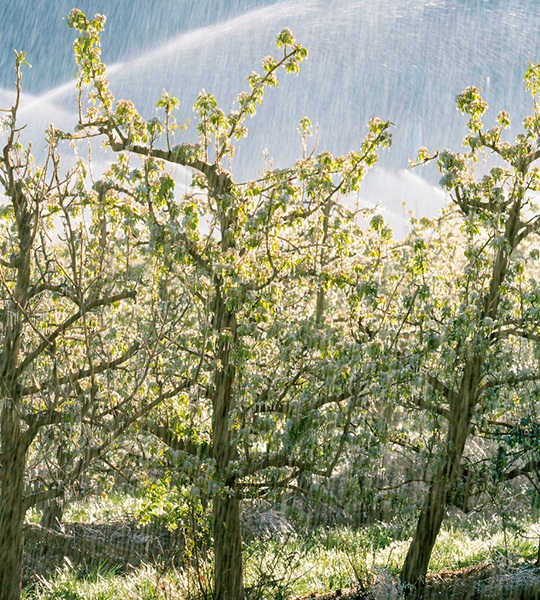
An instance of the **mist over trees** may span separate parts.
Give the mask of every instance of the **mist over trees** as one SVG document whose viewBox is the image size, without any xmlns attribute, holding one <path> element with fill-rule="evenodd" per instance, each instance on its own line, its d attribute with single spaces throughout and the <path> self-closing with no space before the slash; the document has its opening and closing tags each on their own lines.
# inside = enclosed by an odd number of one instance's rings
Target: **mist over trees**
<svg viewBox="0 0 540 600">
<path fill-rule="evenodd" d="M 513 141 L 509 141 L 510 117 L 502 111 L 491 128 L 483 125 L 487 107 L 476 87 L 466 89 L 455 101 L 469 121 L 461 150 L 419 150 L 416 166 L 435 163 L 450 202 L 438 218 L 413 220 L 406 239 L 396 240 L 379 214 L 358 208 L 354 200 L 365 176 L 392 141 L 392 124 L 373 117 L 358 147 L 339 157 L 320 149 L 307 116 L 297 126 L 303 153 L 289 168 L 275 169 L 267 159 L 257 179 L 240 183 L 235 177 L 234 157 L 265 94 L 278 85 L 278 74 L 298 73 L 308 53 L 286 28 L 276 36 L 277 54 L 264 58 L 261 73 L 253 72 L 230 110 L 221 108 L 213 95 L 202 91 L 194 106 L 194 125 L 178 126 L 179 101 L 165 92 L 156 100 L 156 115 L 145 119 L 130 100 L 114 98 L 101 57 L 99 36 L 106 19 L 73 9 L 67 22 L 75 31 L 79 120 L 73 131 L 47 130 L 45 159 L 37 166 L 18 120 L 25 55 L 16 54 L 16 100 L 2 115 L 0 258 L 1 393 L 0 438 L 0 595 L 7 600 L 19 600 L 22 591 L 23 527 L 27 510 L 40 506 L 46 528 L 60 525 L 63 508 L 81 482 L 130 471 L 129 486 L 147 490 L 146 518 L 159 517 L 184 531 L 188 550 L 206 548 L 213 558 L 212 597 L 221 600 L 245 598 L 241 512 L 248 501 L 264 499 L 285 509 L 308 529 L 343 521 L 358 528 L 412 503 L 415 523 L 399 577 L 406 596 L 421 598 L 432 552 L 448 509 L 481 510 L 516 480 L 524 481 L 534 505 L 538 489 L 538 358 L 540 295 L 538 272 L 539 113 L 540 67 L 531 65 L 524 76 L 534 109 Z M 101 143 L 114 155 L 105 172 L 95 172 L 89 151 L 98 152 Z M 191 188 L 180 194 L 176 177 L 179 166 L 192 174 Z M 209 526 L 208 548 L 198 537 Z"/>
</svg>

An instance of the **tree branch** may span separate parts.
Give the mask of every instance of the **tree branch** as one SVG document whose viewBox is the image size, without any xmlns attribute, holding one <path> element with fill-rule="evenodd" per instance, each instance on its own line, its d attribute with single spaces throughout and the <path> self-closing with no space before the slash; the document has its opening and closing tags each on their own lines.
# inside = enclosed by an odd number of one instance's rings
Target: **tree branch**
<svg viewBox="0 0 540 600">
<path fill-rule="evenodd" d="M 246 477 L 254 475 L 262 470 L 270 468 L 293 468 L 302 471 L 308 471 L 317 475 L 326 476 L 328 470 L 321 470 L 313 469 L 312 464 L 296 459 L 286 454 L 278 454 L 274 455 L 267 455 L 252 459 L 249 462 L 244 469 L 240 471 L 239 477 Z"/>
<path fill-rule="evenodd" d="M 529 373 L 521 375 L 505 378 L 507 379 L 496 379 L 488 381 L 479 389 L 479 396 L 483 393 L 488 389 L 501 386 L 508 385 L 514 385 L 519 383 L 532 382 L 540 381 L 540 373 Z"/>
<path fill-rule="evenodd" d="M 26 356 L 17 369 L 17 377 L 38 357 L 48 348 L 52 346 L 57 338 L 66 331 L 85 314 L 99 307 L 108 306 L 121 300 L 136 297 L 136 292 L 133 290 L 129 291 L 124 291 L 109 297 L 102 298 L 91 301 L 79 308 L 77 312 L 63 322 L 36 347 L 31 353 Z"/>
<path fill-rule="evenodd" d="M 447 401 L 449 403 L 456 400 L 457 396 L 450 388 L 434 375 L 430 373 L 422 373 L 421 376 L 423 380 L 427 383 L 434 389 L 442 394 Z"/>
<path fill-rule="evenodd" d="M 540 460 L 531 460 L 521 467 L 517 467 L 506 473 L 503 472 L 500 476 L 501 481 L 509 481 L 514 479 L 522 475 L 526 475 L 532 472 L 540 472 Z"/>
<path fill-rule="evenodd" d="M 150 423 L 146 422 L 141 424 L 141 428 L 145 431 L 155 436 L 168 447 L 173 450 L 184 452 L 193 456 L 200 458 L 207 458 L 212 456 L 212 445 L 209 443 L 196 444 L 189 440 L 185 440 L 178 437 L 171 428 L 169 424 L 164 424 Z"/>
<path fill-rule="evenodd" d="M 167 399 L 176 395 L 191 384 L 191 380 L 186 380 L 181 384 L 166 392 L 162 392 L 151 402 L 145 405 L 128 418 L 109 436 L 98 446 L 88 447 L 77 463 L 60 484 L 54 490 L 44 490 L 24 497 L 23 504 L 24 510 L 27 510 L 39 502 L 52 498 L 59 497 L 71 483 L 75 482 L 94 460 L 101 458 L 104 453 L 115 440 L 131 425 L 137 420 L 146 414 L 160 403 Z"/>
<path fill-rule="evenodd" d="M 81 369 L 73 373 L 59 377 L 54 381 L 54 385 L 62 385 L 70 383 L 74 383 L 88 377 L 105 372 L 109 370 L 113 370 L 128 360 L 136 354 L 140 348 L 140 343 L 136 340 L 125 353 L 116 359 L 109 361 L 105 361 L 96 366 L 90 367 L 85 369 Z M 52 381 L 45 381 L 29 386 L 23 387 L 21 391 L 21 396 L 27 396 L 38 392 L 51 386 Z"/>
</svg>

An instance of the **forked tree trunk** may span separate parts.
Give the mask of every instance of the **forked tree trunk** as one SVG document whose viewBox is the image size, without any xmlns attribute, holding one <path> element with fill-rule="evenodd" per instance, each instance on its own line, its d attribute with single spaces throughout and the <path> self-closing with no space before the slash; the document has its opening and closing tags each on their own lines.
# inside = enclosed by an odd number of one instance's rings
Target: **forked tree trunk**
<svg viewBox="0 0 540 600">
<path fill-rule="evenodd" d="M 0 596 L 1 600 L 19 600 L 21 595 L 23 556 L 23 522 L 25 513 L 23 505 L 24 481 L 26 454 L 21 438 L 21 431 L 19 417 L 13 409 L 4 406 L 2 411 L 1 422 L 2 456 L 2 465 L 0 471 Z"/>
</svg>

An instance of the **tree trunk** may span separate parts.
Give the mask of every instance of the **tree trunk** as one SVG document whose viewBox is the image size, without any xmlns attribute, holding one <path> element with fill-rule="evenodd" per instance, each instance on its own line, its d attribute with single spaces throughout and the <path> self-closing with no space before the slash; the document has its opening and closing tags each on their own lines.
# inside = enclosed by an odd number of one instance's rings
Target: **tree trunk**
<svg viewBox="0 0 540 600">
<path fill-rule="evenodd" d="M 244 595 L 243 586 L 242 547 L 242 541 L 240 523 L 240 503 L 237 496 L 226 493 L 223 497 L 214 496 L 213 503 L 214 553 L 215 577 L 214 600 L 242 600 Z"/>
<path fill-rule="evenodd" d="M 235 405 L 235 392 L 234 388 L 236 372 L 235 367 L 231 360 L 231 348 L 236 340 L 236 317 L 226 307 L 218 286 L 216 292 L 215 327 L 220 337 L 217 350 L 220 366 L 214 373 L 212 428 L 213 455 L 216 462 L 217 477 L 221 484 L 221 489 L 217 491 L 213 498 L 214 570 L 215 577 L 214 600 L 243 600 L 244 594 L 243 584 L 242 541 L 240 522 L 240 507 L 235 476 L 230 473 L 232 462 L 238 456 L 233 443 L 230 419 Z"/>
<path fill-rule="evenodd" d="M 55 498 L 47 501 L 43 510 L 40 522 L 40 526 L 51 529 L 60 530 L 62 522 L 64 509 L 62 499 Z"/>
<path fill-rule="evenodd" d="M 477 399 L 481 368 L 484 360 L 484 353 L 480 353 L 470 359 L 464 370 L 459 393 L 449 395 L 449 401 L 451 417 L 446 442 L 446 453 L 443 466 L 439 468 L 431 483 L 428 494 L 420 514 L 415 532 L 400 574 L 400 579 L 405 588 L 406 596 L 420 600 L 423 596 L 425 578 L 433 549 L 444 519 L 450 488 L 461 472 L 460 464 L 469 434 L 473 412 Z"/>
<path fill-rule="evenodd" d="M 401 581 L 406 587 L 406 594 L 420 600 L 423 596 L 423 585 L 432 551 L 443 521 L 451 484 L 459 477 L 461 460 L 470 429 L 474 410 L 479 400 L 481 374 L 486 356 L 486 350 L 492 340 L 488 337 L 478 339 L 465 357 L 465 364 L 458 393 L 455 393 L 448 387 L 445 394 L 450 414 L 444 465 L 437 473 L 431 484 L 428 496 L 421 511 L 414 536 L 408 551 L 400 576 Z M 520 219 L 522 204 L 522 197 L 518 193 L 509 209 L 504 228 L 505 244 L 501 244 L 494 257 L 489 287 L 483 298 L 480 322 L 488 318 L 497 324 L 498 308 L 501 296 L 501 288 L 507 274 L 512 253 L 520 241 L 520 232 L 525 226 Z M 446 387 L 443 383 L 438 389 Z"/>
<path fill-rule="evenodd" d="M 0 596 L 4 600 L 19 600 L 21 595 L 23 554 L 23 522 L 25 513 L 23 506 L 24 481 L 26 454 L 24 444 L 21 439 L 20 421 L 14 410 L 5 406 L 2 411 L 1 427 L 2 447 L 2 466 L 0 472 Z"/>
<path fill-rule="evenodd" d="M 444 480 L 444 476 L 441 468 L 431 484 L 429 492 L 419 517 L 413 538 L 400 574 L 400 579 L 405 589 L 406 597 L 422 599 L 424 582 L 432 552 L 444 518 L 446 506 L 446 500 L 448 485 Z"/>
<path fill-rule="evenodd" d="M 21 595 L 23 550 L 23 523 L 25 512 L 23 505 L 27 444 L 21 429 L 21 407 L 17 366 L 19 359 L 23 327 L 23 316 L 27 306 L 27 293 L 30 285 L 31 253 L 33 235 L 31 223 L 33 214 L 24 195 L 22 181 L 12 181 L 9 190 L 5 191 L 11 196 L 15 212 L 19 242 L 16 281 L 13 297 L 3 316 L 3 340 L 0 355 L 0 401 L 1 405 L 0 424 L 0 436 L 2 456 L 2 463 L 0 467 L 0 599 L 5 600 L 19 600 Z M 9 164 L 7 145 L 4 151 L 4 158 L 10 177 L 14 172 Z"/>
</svg>

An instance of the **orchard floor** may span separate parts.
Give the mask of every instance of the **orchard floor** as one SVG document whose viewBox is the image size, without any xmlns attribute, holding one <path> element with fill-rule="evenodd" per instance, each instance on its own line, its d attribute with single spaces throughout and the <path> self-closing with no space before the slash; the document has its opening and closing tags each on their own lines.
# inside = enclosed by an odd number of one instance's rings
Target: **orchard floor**
<svg viewBox="0 0 540 600">
<path fill-rule="evenodd" d="M 424 600 L 540 600 L 540 568 L 525 563 L 504 569 L 500 569 L 490 565 L 473 567 L 452 571 L 439 572 L 429 576 L 427 582 L 424 596 Z M 402 597 L 392 581 L 378 581 L 369 591 L 365 592 L 358 590 L 341 590 L 331 593 L 308 596 L 312 600 L 400 600 Z M 307 600 L 304 596 L 293 600 Z"/>
<path fill-rule="evenodd" d="M 41 579 L 47 579 L 60 569 L 68 567 L 82 574 L 99 569 L 103 571 L 113 569 L 120 574 L 136 569 L 145 564 L 158 564 L 165 569 L 178 568 L 183 554 L 183 538 L 179 531 L 170 531 L 166 528 L 153 525 L 141 525 L 134 521 L 123 520 L 104 524 L 96 523 L 89 525 L 74 523 L 63 524 L 60 530 L 47 529 L 36 525 L 27 525 L 25 529 L 25 552 L 23 574 L 23 585 L 29 585 Z"/>
<path fill-rule="evenodd" d="M 61 569 L 72 569 L 82 581 L 87 574 L 95 573 L 96 569 L 105 572 L 113 569 L 118 576 L 134 571 L 144 565 L 153 564 L 164 570 L 178 568 L 183 554 L 183 540 L 181 534 L 153 525 L 142 526 L 134 521 L 115 521 L 104 524 L 85 525 L 80 523 L 64 524 L 59 532 L 34 525 L 27 525 L 25 532 L 25 549 L 24 586 L 30 586 L 36 582 L 49 579 Z M 424 600 L 540 600 L 540 569 L 530 563 L 521 562 L 501 567 L 487 564 L 453 570 L 441 571 L 429 575 Z M 303 596 L 304 600 L 398 600 L 401 596 L 390 576 L 382 576 L 368 591 L 353 589 Z"/>
</svg>

